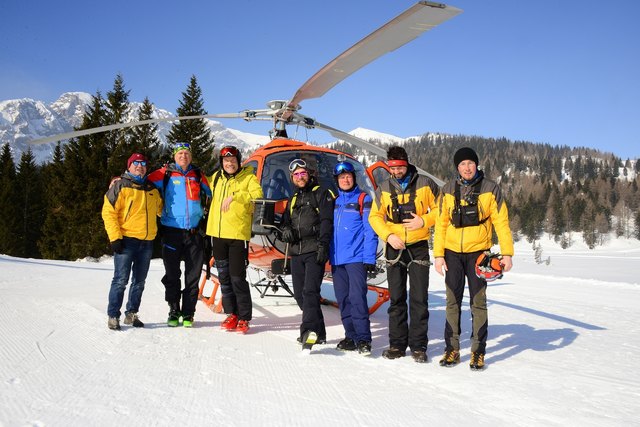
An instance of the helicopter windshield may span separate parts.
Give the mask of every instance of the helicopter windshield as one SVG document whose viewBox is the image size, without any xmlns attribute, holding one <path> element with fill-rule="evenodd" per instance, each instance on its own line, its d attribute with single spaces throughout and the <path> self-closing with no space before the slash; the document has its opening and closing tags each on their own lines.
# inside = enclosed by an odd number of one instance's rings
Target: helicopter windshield
<svg viewBox="0 0 640 427">
<path fill-rule="evenodd" d="M 337 187 L 333 174 L 333 170 L 336 164 L 341 161 L 347 161 L 354 166 L 356 173 L 356 182 L 361 189 L 373 196 L 373 187 L 363 165 L 355 160 L 342 155 L 327 152 L 315 151 L 287 151 L 271 154 L 265 158 L 261 179 L 264 197 L 268 199 L 277 200 L 288 199 L 293 193 L 293 185 L 290 179 L 288 168 L 290 162 L 299 158 L 305 161 L 312 175 L 316 177 L 321 186 L 337 191 Z"/>
</svg>

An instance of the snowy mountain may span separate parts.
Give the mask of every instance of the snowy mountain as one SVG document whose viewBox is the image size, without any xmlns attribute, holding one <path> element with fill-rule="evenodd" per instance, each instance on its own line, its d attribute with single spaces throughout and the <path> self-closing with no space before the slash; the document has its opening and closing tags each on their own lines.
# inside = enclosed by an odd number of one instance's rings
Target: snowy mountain
<svg viewBox="0 0 640 427">
<path fill-rule="evenodd" d="M 61 133 L 70 132 L 81 123 L 86 107 L 92 103 L 92 95 L 82 92 L 69 92 L 61 95 L 57 100 L 50 104 L 28 98 L 0 101 L 0 146 L 8 142 L 12 150 L 14 161 L 18 162 L 22 153 L 28 149 L 28 141 Z M 258 135 L 227 128 L 220 122 L 209 120 L 210 127 L 215 136 L 217 145 L 235 145 L 244 150 L 251 150 L 269 140 L 268 136 Z M 31 145 L 36 161 L 40 163 L 50 160 L 56 143 L 40 145 Z M 131 102 L 131 109 L 126 121 L 133 121 L 137 119 L 139 109 L 142 104 L 138 102 Z M 158 124 L 161 142 L 166 143 L 166 135 L 171 127 L 171 123 L 163 122 Z M 168 111 L 158 108 L 154 108 L 153 118 L 165 118 L 175 116 Z"/>
</svg>

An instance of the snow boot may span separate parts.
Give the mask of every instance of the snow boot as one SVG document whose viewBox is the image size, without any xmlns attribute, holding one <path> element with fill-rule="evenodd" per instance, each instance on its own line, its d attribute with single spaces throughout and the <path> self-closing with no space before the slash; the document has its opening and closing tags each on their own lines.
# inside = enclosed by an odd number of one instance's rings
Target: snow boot
<svg viewBox="0 0 640 427">
<path fill-rule="evenodd" d="M 366 341 L 359 341 L 357 345 L 357 347 L 358 353 L 364 356 L 368 356 L 371 355 L 371 343 Z"/>
<path fill-rule="evenodd" d="M 344 339 L 340 341 L 337 345 L 336 349 L 343 351 L 354 351 L 358 349 L 358 347 L 354 341 L 350 338 L 344 338 Z"/>
<path fill-rule="evenodd" d="M 316 344 L 318 338 L 316 332 L 312 331 L 307 331 L 303 334 L 302 339 L 302 350 L 304 351 L 308 351 L 310 352 L 314 344 Z"/>
<path fill-rule="evenodd" d="M 124 324 L 126 325 L 130 325 L 137 328 L 141 328 L 145 326 L 143 322 L 139 320 L 138 315 L 136 312 L 128 312 L 130 313 L 125 313 Z"/>
<path fill-rule="evenodd" d="M 382 354 L 383 358 L 388 359 L 395 359 L 406 356 L 406 350 L 401 350 L 397 348 L 393 347 L 391 347 L 385 350 L 384 350 Z"/>
<path fill-rule="evenodd" d="M 180 311 L 178 303 L 171 303 L 169 304 L 170 310 L 168 316 L 168 318 L 167 323 L 169 327 L 175 327 L 179 326 Z"/>
<path fill-rule="evenodd" d="M 318 337 L 316 341 L 315 345 L 322 345 L 327 343 L 326 341 L 326 337 Z M 296 339 L 299 344 L 302 344 L 302 339 L 299 335 Z"/>
<path fill-rule="evenodd" d="M 112 330 L 119 330 L 121 329 L 119 321 L 120 320 L 116 317 L 109 317 L 108 320 L 108 328 Z"/>
<path fill-rule="evenodd" d="M 249 331 L 250 327 L 249 326 L 249 321 L 245 320 L 239 320 L 235 329 L 235 331 L 240 333 L 245 334 Z"/>
<path fill-rule="evenodd" d="M 221 327 L 221 328 L 226 330 L 229 331 L 233 330 L 237 327 L 238 321 L 238 316 L 235 314 L 229 314 L 226 319 L 222 322 Z"/>
<path fill-rule="evenodd" d="M 474 371 L 478 371 L 483 370 L 485 366 L 484 359 L 485 354 L 476 352 L 472 352 L 471 354 L 470 365 L 470 369 Z"/>
<path fill-rule="evenodd" d="M 416 350 L 411 352 L 412 357 L 415 362 L 418 363 L 426 363 L 428 362 L 428 358 L 425 350 Z"/>
<path fill-rule="evenodd" d="M 194 319 L 193 315 L 183 316 L 183 327 L 187 327 L 188 328 L 192 327 L 194 323 Z"/>
<path fill-rule="evenodd" d="M 449 350 L 444 353 L 443 358 L 439 361 L 439 365 L 445 367 L 452 367 L 456 365 L 460 362 L 460 355 L 459 351 L 455 350 Z"/>
</svg>

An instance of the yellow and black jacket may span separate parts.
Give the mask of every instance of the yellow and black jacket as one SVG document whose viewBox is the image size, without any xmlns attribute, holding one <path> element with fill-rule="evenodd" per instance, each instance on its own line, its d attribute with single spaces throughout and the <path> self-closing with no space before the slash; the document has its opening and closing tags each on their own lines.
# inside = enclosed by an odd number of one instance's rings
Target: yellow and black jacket
<svg viewBox="0 0 640 427">
<path fill-rule="evenodd" d="M 211 186 L 212 198 L 207 224 L 206 234 L 212 237 L 249 241 L 251 237 L 251 229 L 254 206 L 252 201 L 263 197 L 263 191 L 257 178 L 253 173 L 253 167 L 242 167 L 235 175 L 229 175 L 220 170 L 216 171 L 208 180 Z M 222 201 L 230 196 L 234 197 L 227 213 L 221 210 Z"/>
<path fill-rule="evenodd" d="M 108 236 L 111 242 L 127 237 L 135 238 L 141 240 L 153 240 L 157 233 L 157 219 L 162 213 L 163 202 L 158 189 L 150 182 L 146 180 L 142 183 L 135 182 L 128 173 L 124 173 L 109 189 L 105 195 L 102 211 L 102 216 Z"/>
<path fill-rule="evenodd" d="M 372 205 L 369 217 L 369 222 L 378 236 L 386 242 L 390 234 L 394 234 L 399 237 L 408 245 L 430 238 L 430 228 L 435 224 L 436 206 L 436 200 L 439 190 L 437 184 L 430 178 L 418 174 L 416 169 L 413 165 L 409 165 L 407 173 L 411 173 L 411 178 L 405 190 L 403 190 L 397 180 L 392 176 L 380 184 L 376 191 L 376 197 Z M 392 198 L 397 195 L 398 204 L 412 204 L 415 208 L 414 213 L 422 218 L 425 226 L 416 230 L 407 230 L 401 221 L 394 221 L 394 204 Z M 415 193 L 413 203 L 410 202 L 413 192 Z"/>
<path fill-rule="evenodd" d="M 465 183 L 459 178 L 444 184 L 439 197 L 435 230 L 433 253 L 434 257 L 443 257 L 445 249 L 460 253 L 468 253 L 490 249 L 492 245 L 492 229 L 495 228 L 499 241 L 501 254 L 512 256 L 514 252 L 512 236 L 509 225 L 508 210 L 499 186 L 494 182 L 484 177 L 482 171 L 478 171 L 478 175 L 471 183 Z M 456 205 L 456 183 L 458 183 L 460 191 L 460 205 L 464 207 L 477 202 L 479 224 L 465 227 L 455 227 L 452 220 Z"/>
</svg>

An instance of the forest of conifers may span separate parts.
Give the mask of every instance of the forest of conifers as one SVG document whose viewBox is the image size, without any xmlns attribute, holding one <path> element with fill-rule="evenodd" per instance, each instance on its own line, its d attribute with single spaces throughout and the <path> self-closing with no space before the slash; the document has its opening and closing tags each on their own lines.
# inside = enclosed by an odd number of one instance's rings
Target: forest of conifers
<svg viewBox="0 0 640 427">
<path fill-rule="evenodd" d="M 582 239 L 591 248 L 604 244 L 612 236 L 640 239 L 639 162 L 621 159 L 612 154 L 585 148 L 573 148 L 473 136 L 426 134 L 418 140 L 409 140 L 405 145 L 410 162 L 447 181 L 454 175 L 453 154 L 459 147 L 468 146 L 476 150 L 486 176 L 500 183 L 508 205 L 511 227 L 516 239 L 524 238 L 533 243 L 545 232 L 565 248 Z M 160 144 L 156 124 L 80 137 L 56 146 L 52 161 L 42 165 L 36 164 L 32 153 L 28 151 L 14 161 L 8 143 L 0 151 L 0 253 L 20 257 L 74 260 L 89 257 L 99 257 L 111 251 L 100 213 L 104 194 L 112 177 L 121 174 L 127 158 L 133 152 L 144 152 L 150 159 L 150 171 L 170 160 L 170 150 Z M 210 175 L 217 161 L 214 139 L 204 119 L 175 122 L 167 136 L 170 145 L 177 141 L 191 141 L 194 162 Z M 130 109 L 128 95 L 121 76 L 116 76 L 113 89 L 104 96 L 95 94 L 78 130 L 122 122 Z M 182 96 L 176 116 L 205 115 L 201 90 L 194 75 Z M 146 98 L 138 115 L 139 121 L 151 118 L 154 105 Z M 333 148 L 356 154 L 357 150 L 348 144 L 338 143 Z"/>
</svg>

